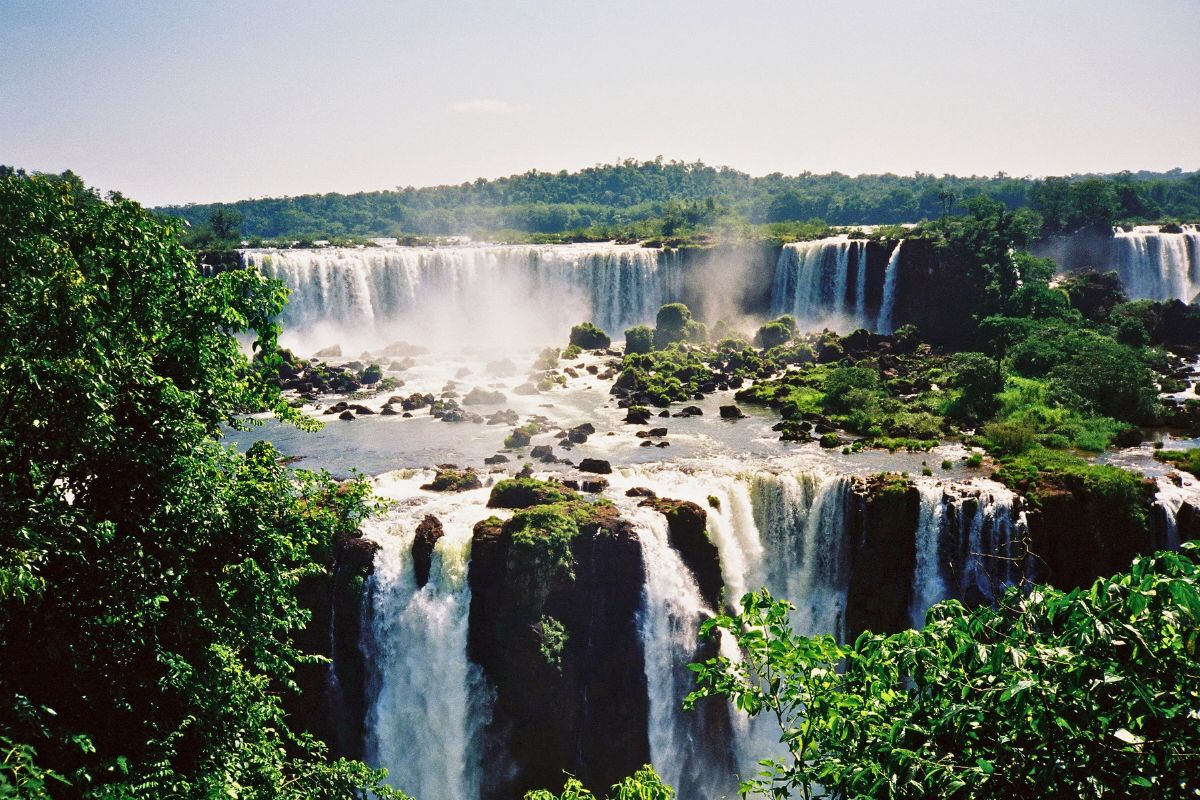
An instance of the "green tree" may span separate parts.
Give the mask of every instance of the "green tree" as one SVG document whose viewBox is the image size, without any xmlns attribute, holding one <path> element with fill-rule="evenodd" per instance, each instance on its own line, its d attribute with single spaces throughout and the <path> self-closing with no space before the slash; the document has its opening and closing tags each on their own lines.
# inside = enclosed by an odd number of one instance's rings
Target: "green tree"
<svg viewBox="0 0 1200 800">
<path fill-rule="evenodd" d="M 763 772 L 741 784 L 743 793 L 779 799 L 787 797 L 958 798 L 997 799 L 1059 797 L 1155 798 L 1193 796 L 1200 773 L 1200 728 L 1194 719 L 1200 696 L 1200 572 L 1192 544 L 1183 550 L 1136 559 L 1129 571 L 1097 581 L 1089 588 L 1064 592 L 1048 587 L 1009 590 L 999 606 L 968 610 L 955 600 L 933 607 L 923 629 L 886 636 L 865 633 L 853 644 L 840 646 L 830 637 L 798 637 L 788 625 L 790 606 L 763 592 L 746 595 L 740 615 L 715 617 L 701 627 L 706 635 L 718 629 L 738 643 L 741 658 L 718 657 L 693 666 L 699 688 L 684 701 L 688 707 L 705 697 L 725 696 L 751 717 L 766 713 L 778 726 L 784 754 L 762 760 Z"/>
<path fill-rule="evenodd" d="M 292 636 L 307 619 L 294 590 L 337 536 L 348 536 L 366 510 L 363 486 L 338 486 L 325 476 L 289 473 L 269 444 L 257 445 L 244 455 L 217 442 L 223 424 L 237 424 L 244 410 L 270 408 L 295 421 L 269 378 L 277 365 L 275 317 L 283 307 L 284 288 L 249 270 L 203 278 L 179 239 L 179 231 L 124 199 L 88 200 L 63 181 L 11 175 L 0 184 L 0 553 L 0 795 L 46 796 L 45 784 L 55 797 L 348 797 L 369 789 L 391 797 L 379 773 L 353 762 L 329 762 L 322 747 L 306 734 L 289 730 L 278 695 L 291 690 L 294 665 L 309 657 L 295 649 Z M 256 331 L 258 359 L 247 361 L 233 335 Z"/>
<path fill-rule="evenodd" d="M 672 800 L 675 796 L 675 791 L 670 787 L 665 785 L 650 765 L 645 765 L 631 776 L 614 785 L 607 800 Z M 584 787 L 582 783 L 573 777 L 568 777 L 561 794 L 556 795 L 548 790 L 537 790 L 526 793 L 525 800 L 596 800 L 595 795 Z"/>
</svg>

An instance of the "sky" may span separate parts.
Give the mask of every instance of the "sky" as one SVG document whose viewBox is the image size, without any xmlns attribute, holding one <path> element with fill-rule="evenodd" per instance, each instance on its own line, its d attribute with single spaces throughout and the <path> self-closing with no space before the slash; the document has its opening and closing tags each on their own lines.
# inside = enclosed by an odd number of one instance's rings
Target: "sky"
<svg viewBox="0 0 1200 800">
<path fill-rule="evenodd" d="M 102 190 L 116 189 L 148 205 L 432 185 L 539 170 L 571 170 L 624 158 L 665 158 L 727 165 L 756 175 L 810 171 L 1039 175 L 1200 167 L 1200 0 L 1067 0 L 827 2 L 668 0 L 551 0 L 303 2 L 0 0 L 0 162 L 38 171 L 73 170 Z"/>
</svg>

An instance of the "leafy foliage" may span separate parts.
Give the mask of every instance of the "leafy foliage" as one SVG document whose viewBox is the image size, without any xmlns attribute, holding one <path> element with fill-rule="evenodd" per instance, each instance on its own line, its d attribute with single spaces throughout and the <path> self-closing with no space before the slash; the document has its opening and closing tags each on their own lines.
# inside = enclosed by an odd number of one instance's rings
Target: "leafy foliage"
<svg viewBox="0 0 1200 800">
<path fill-rule="evenodd" d="M 664 784 L 650 765 L 645 765 L 631 776 L 614 785 L 608 800 L 672 800 L 675 796 L 675 791 Z M 529 792 L 525 795 L 525 800 L 596 800 L 595 795 L 584 787 L 582 783 L 569 776 L 562 792 L 558 796 L 547 790 L 537 790 Z"/>
<path fill-rule="evenodd" d="M 999 606 L 968 610 L 954 600 L 933 607 L 922 630 L 883 636 L 865 633 L 852 645 L 839 645 L 830 637 L 798 637 L 787 624 L 791 606 L 763 592 L 746 595 L 741 614 L 708 620 L 701 629 L 734 637 L 741 659 L 721 656 L 693 666 L 699 687 L 685 702 L 690 706 L 703 697 L 725 696 L 749 716 L 768 714 L 779 726 L 784 754 L 761 761 L 763 772 L 743 782 L 742 792 L 765 797 L 819 796 L 823 790 L 842 797 L 1007 798 L 1088 796 L 1146 798 L 1191 796 L 1200 768 L 1200 729 L 1195 718 L 1200 690 L 1200 571 L 1191 545 L 1182 551 L 1137 559 L 1128 571 L 1067 593 L 1046 587 L 1010 591 Z"/>
<path fill-rule="evenodd" d="M 336 537 L 351 535 L 368 508 L 363 484 L 339 486 L 323 475 L 288 472 L 270 445 L 258 444 L 242 455 L 217 443 L 222 424 L 237 424 L 246 409 L 272 408 L 295 420 L 269 378 L 277 360 L 274 319 L 284 303 L 284 288 L 252 272 L 238 271 L 207 279 L 197 271 L 174 226 L 115 196 L 106 202 L 65 181 L 11 175 L 0 181 L 0 540 L 0 789 L 0 794 L 113 797 L 346 797 L 368 790 L 399 797 L 380 783 L 384 774 L 350 761 L 328 762 L 323 746 L 287 725 L 278 694 L 292 690 L 292 668 L 307 657 L 293 645 L 293 634 L 308 620 L 294 593 L 300 580 L 320 569 Z M 256 331 L 259 358 L 249 363 L 233 335 Z"/>
</svg>

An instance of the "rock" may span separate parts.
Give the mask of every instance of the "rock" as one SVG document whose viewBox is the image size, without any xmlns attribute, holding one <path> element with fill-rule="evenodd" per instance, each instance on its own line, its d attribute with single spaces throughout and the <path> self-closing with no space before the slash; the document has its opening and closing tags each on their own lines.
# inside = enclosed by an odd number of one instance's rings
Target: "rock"
<svg viewBox="0 0 1200 800">
<path fill-rule="evenodd" d="M 387 371 L 397 372 L 404 371 L 412 368 L 415 363 L 412 358 L 407 358 L 403 359 L 392 359 L 387 366 Z"/>
<path fill-rule="evenodd" d="M 702 596 L 709 608 L 719 608 L 721 591 L 724 585 L 720 565 L 719 552 L 707 534 L 707 511 L 693 502 L 661 498 L 650 498 L 643 501 L 641 505 L 655 509 L 667 518 L 670 544 L 679 554 L 684 563 L 695 577 Z"/>
<path fill-rule="evenodd" d="M 679 417 L 690 417 L 703 415 L 703 410 L 696 406 L 687 406 L 682 409 L 673 416 Z"/>
<path fill-rule="evenodd" d="M 655 446 L 659 448 L 665 448 L 670 446 L 670 443 L 666 441 L 659 441 Z"/>
<path fill-rule="evenodd" d="M 339 419 L 344 420 L 354 420 L 355 418 L 354 414 L 350 410 L 346 410 L 341 412 L 338 416 Z"/>
<path fill-rule="evenodd" d="M 740 419 L 746 416 L 738 406 L 734 405 L 726 405 L 720 407 L 719 411 L 721 419 Z"/>
<path fill-rule="evenodd" d="M 536 385 L 526 382 L 516 387 L 512 390 L 514 394 L 526 396 L 538 394 L 540 393 Z"/>
<path fill-rule="evenodd" d="M 648 423 L 651 417 L 651 413 L 648 408 L 637 406 L 632 406 L 627 409 L 627 413 L 624 422 L 628 424 L 644 425 Z"/>
<path fill-rule="evenodd" d="M 661 418 L 667 418 L 670 416 L 670 412 L 665 409 L 660 411 L 657 416 Z"/>
<path fill-rule="evenodd" d="M 406 411 L 401 414 L 402 418 L 412 418 L 413 416 L 411 412 Z"/>
<path fill-rule="evenodd" d="M 409 357 L 423 355 L 428 353 L 428 349 L 422 346 L 409 344 L 405 342 L 398 341 L 390 344 L 381 351 L 381 355 L 388 357 Z"/>
<path fill-rule="evenodd" d="M 573 429 L 565 433 L 566 437 L 569 442 L 575 444 L 581 444 L 586 442 L 589 434 L 578 429 Z"/>
<path fill-rule="evenodd" d="M 645 487 L 634 487 L 627 490 L 624 494 L 628 497 L 633 497 L 654 498 L 658 495 L 652 490 Z"/>
<path fill-rule="evenodd" d="M 569 430 L 582 433 L 586 435 L 590 435 L 595 434 L 596 430 L 593 424 L 589 422 L 590 423 L 583 423 L 572 428 Z"/>
<path fill-rule="evenodd" d="M 438 540 L 444 536 L 443 526 L 438 518 L 432 515 L 427 515 L 417 527 L 416 534 L 411 547 L 411 554 L 413 561 L 414 576 L 418 587 L 423 588 L 428 582 L 432 564 L 432 558 L 435 546 Z"/>
<path fill-rule="evenodd" d="M 661 428 L 653 428 L 648 430 L 635 432 L 635 436 L 639 438 L 661 438 L 667 436 L 668 432 L 667 428 L 659 427 Z"/>
<path fill-rule="evenodd" d="M 458 492 L 482 488 L 482 483 L 477 473 L 472 469 L 460 470 L 448 466 L 439 469 L 433 481 L 423 485 L 419 488 L 426 490 L 444 492 Z"/>
<path fill-rule="evenodd" d="M 464 405 L 481 405 L 485 404 L 496 405 L 505 403 L 507 400 L 506 396 L 500 391 L 491 391 L 475 387 L 464 397 L 462 401 Z"/>
<path fill-rule="evenodd" d="M 471 370 L 467 367 L 463 367 L 456 371 L 455 377 L 459 379 L 463 379 L 471 374 Z"/>
<path fill-rule="evenodd" d="M 509 436 L 506 440 L 506 446 L 513 448 L 518 448 L 528 446 L 531 440 L 530 434 L 520 428 L 514 428 Z"/>
<path fill-rule="evenodd" d="M 510 459 L 505 454 L 495 454 L 484 459 L 484 463 L 488 465 L 494 465 L 508 463 Z"/>
<path fill-rule="evenodd" d="M 579 464 L 578 468 L 582 471 L 600 474 L 610 474 L 612 470 L 610 463 L 605 460 L 589 458 L 583 458 Z"/>
<path fill-rule="evenodd" d="M 314 355 L 314 357 L 321 358 L 340 358 L 342 355 L 342 351 L 340 345 L 335 344 L 317 351 Z"/>
<path fill-rule="evenodd" d="M 581 486 L 582 491 L 589 493 L 596 494 L 601 493 L 609 487 L 609 482 L 603 478 L 596 478 L 582 481 Z"/>
<path fill-rule="evenodd" d="M 380 412 L 381 415 L 389 416 L 390 415 L 399 415 L 400 413 L 390 403 L 383 406 Z"/>
<path fill-rule="evenodd" d="M 360 404 L 354 404 L 348 407 L 359 415 L 373 415 L 377 413 L 370 408 Z"/>
<path fill-rule="evenodd" d="M 414 393 L 400 402 L 405 411 L 411 411 L 420 409 L 433 404 L 435 398 L 430 394 L 426 394 Z"/>
<path fill-rule="evenodd" d="M 640 444 L 641 447 L 651 447 L 655 444 L 654 443 L 648 440 L 643 440 Z"/>
<path fill-rule="evenodd" d="M 530 452 L 530 457 L 544 461 L 548 458 L 554 461 L 553 448 L 551 445 L 539 445 L 533 447 Z"/>
</svg>

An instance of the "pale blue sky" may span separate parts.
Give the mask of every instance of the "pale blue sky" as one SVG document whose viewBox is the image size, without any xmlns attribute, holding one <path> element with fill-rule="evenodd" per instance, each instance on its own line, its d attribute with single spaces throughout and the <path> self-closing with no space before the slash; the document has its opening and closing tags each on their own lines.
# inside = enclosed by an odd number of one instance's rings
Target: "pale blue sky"
<svg viewBox="0 0 1200 800">
<path fill-rule="evenodd" d="M 816 171 L 1042 175 L 1128 169 L 1200 168 L 1200 0 L 983 2 L 728 2 L 643 0 L 480 2 L 73 2 L 0 0 L 0 162 L 53 172 L 71 168 L 104 189 L 115 188 L 149 204 L 443 183 L 537 169 L 573 169 L 622 157 L 700 159 L 753 173 Z"/>
</svg>

